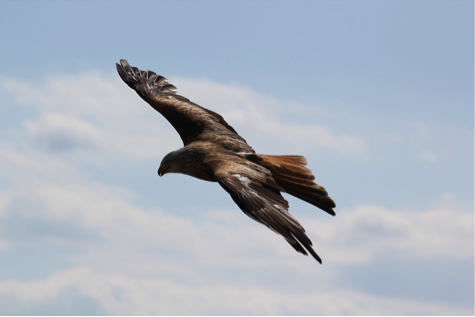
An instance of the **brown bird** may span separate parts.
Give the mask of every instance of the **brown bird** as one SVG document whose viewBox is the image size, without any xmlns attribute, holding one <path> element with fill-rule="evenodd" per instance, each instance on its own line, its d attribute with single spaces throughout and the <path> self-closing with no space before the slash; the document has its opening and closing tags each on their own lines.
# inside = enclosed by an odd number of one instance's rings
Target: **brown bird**
<svg viewBox="0 0 475 317">
<path fill-rule="evenodd" d="M 231 196 L 234 201 L 246 215 L 284 237 L 295 250 L 305 255 L 309 252 L 318 262 L 323 263 L 312 247 L 312 243 L 298 221 L 288 213 L 289 203 L 282 197 L 281 192 L 286 192 L 311 204 L 334 216 L 335 204 L 323 187 L 313 182 L 314 177 L 310 169 L 306 168 L 307 160 L 302 156 L 280 156 L 256 154 L 252 148 L 219 114 L 204 108 L 177 94 L 177 89 L 165 78 L 151 71 L 141 71 L 135 67 L 131 67 L 126 60 L 121 60 L 120 65 L 116 64 L 119 75 L 126 84 L 136 91 L 138 95 L 166 118 L 178 132 L 184 144 L 183 148 L 167 154 L 163 159 L 158 170 L 159 177 L 169 173 L 182 173 L 205 181 L 218 182 Z"/>
</svg>

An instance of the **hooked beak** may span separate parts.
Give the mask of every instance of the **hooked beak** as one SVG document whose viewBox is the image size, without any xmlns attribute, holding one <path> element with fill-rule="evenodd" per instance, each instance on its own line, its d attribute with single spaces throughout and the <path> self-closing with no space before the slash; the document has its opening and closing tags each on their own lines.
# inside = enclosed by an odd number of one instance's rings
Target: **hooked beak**
<svg viewBox="0 0 475 317">
<path fill-rule="evenodd" d="M 168 169 L 169 168 L 165 168 L 161 166 L 160 166 L 158 170 L 158 175 L 161 177 L 165 174 Z"/>
</svg>

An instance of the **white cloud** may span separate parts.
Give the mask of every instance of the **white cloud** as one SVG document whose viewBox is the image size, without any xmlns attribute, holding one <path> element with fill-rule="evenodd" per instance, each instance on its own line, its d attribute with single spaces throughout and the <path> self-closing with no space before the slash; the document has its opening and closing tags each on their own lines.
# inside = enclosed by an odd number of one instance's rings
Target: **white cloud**
<svg viewBox="0 0 475 317">
<path fill-rule="evenodd" d="M 225 85 L 205 80 L 196 80 L 180 78 L 173 78 L 173 82 L 180 88 L 179 92 L 196 102 L 218 112 L 246 138 L 246 134 L 259 136 L 264 142 L 269 141 L 286 145 L 289 150 L 316 149 L 330 149 L 336 151 L 350 152 L 360 156 L 365 149 L 365 141 L 354 135 L 336 134 L 323 124 L 303 125 L 286 118 L 286 114 L 292 113 L 292 108 L 297 106 L 288 101 L 281 101 L 268 97 L 263 96 L 249 89 L 236 85 Z M 298 113 L 303 117 L 306 113 Z"/>
<path fill-rule="evenodd" d="M 187 253 L 209 254 L 209 245 L 214 245 L 212 253 L 222 252 L 229 258 L 236 261 L 236 249 L 231 252 L 222 244 L 215 244 L 218 236 L 221 243 L 232 244 L 233 240 L 243 242 L 242 247 L 260 250 L 279 248 L 277 242 L 288 248 L 286 244 L 273 238 L 273 234 L 263 234 L 264 227 L 248 225 L 252 222 L 236 211 L 232 212 L 222 212 L 218 216 L 216 211 L 209 214 L 204 225 L 196 225 L 189 220 L 172 216 L 157 210 L 144 210 L 128 202 L 132 194 L 122 190 L 108 188 L 99 184 L 91 184 L 63 162 L 56 162 L 49 157 L 29 153 L 25 155 L 11 151 L 4 150 L 0 160 L 11 171 L 18 171 L 22 169 L 24 174 L 18 176 L 17 183 L 1 196 L 3 208 L 0 213 L 4 215 L 8 211 L 32 219 L 40 219 L 57 223 L 65 222 L 85 230 L 93 230 L 105 239 L 120 242 L 122 246 L 130 244 L 155 247 L 169 245 L 169 239 L 173 240 L 173 248 L 180 249 Z M 423 212 L 419 211 L 389 210 L 376 206 L 361 206 L 353 210 L 341 210 L 338 216 L 315 220 L 310 218 L 301 220 L 309 233 L 319 245 L 325 240 L 332 250 L 325 250 L 332 262 L 356 263 L 370 260 L 382 252 L 400 252 L 404 254 L 418 257 L 449 256 L 465 258 L 473 256 L 473 214 L 459 210 L 444 204 L 444 206 Z M 26 208 L 19 210 L 8 208 L 8 201 L 31 201 L 33 210 Z M 233 238 L 240 230 L 254 234 L 256 236 Z M 262 239 L 262 249 L 253 243 L 258 239 Z M 50 170 L 59 169 L 56 176 Z M 44 169 L 39 173 L 35 171 L 40 167 Z"/>
<path fill-rule="evenodd" d="M 10 308 L 7 313 L 15 312 L 21 314 L 41 302 L 48 302 L 51 312 L 57 306 L 66 301 L 64 295 L 85 297 L 100 305 L 97 310 L 101 313 L 116 315 L 186 315 L 190 314 L 201 315 L 229 314 L 246 315 L 278 315 L 282 314 L 301 315 L 415 315 L 423 314 L 440 315 L 463 315 L 471 312 L 460 308 L 447 305 L 422 302 L 411 300 L 393 299 L 382 296 L 366 295 L 355 292 L 318 289 L 312 292 L 298 294 L 273 290 L 257 285 L 250 287 L 239 285 L 208 285 L 204 284 L 190 285 L 158 277 L 140 279 L 106 273 L 98 273 L 86 268 L 77 267 L 53 275 L 42 281 L 24 282 L 9 282 L 0 284 L 0 300 L 6 297 L 10 298 Z"/>
<path fill-rule="evenodd" d="M 77 116 L 89 115 L 95 119 L 102 119 L 102 121 L 108 121 L 110 117 L 114 118 L 122 118 L 133 117 L 141 114 L 142 108 L 132 107 L 130 105 L 138 104 L 136 96 L 126 93 L 127 89 L 120 89 L 125 87 L 118 86 L 120 79 L 116 78 L 106 78 L 95 71 L 79 75 L 71 76 L 66 75 L 51 77 L 40 83 L 33 83 L 13 78 L 0 78 L 0 85 L 4 91 L 12 97 L 16 105 L 35 108 L 41 113 L 46 112 L 48 113 L 73 114 Z"/>
<path fill-rule="evenodd" d="M 202 216 L 202 221 L 196 222 L 155 209 L 146 209 L 131 203 L 130 194 L 79 178 L 72 178 L 78 171 L 65 169 L 54 178 L 47 178 L 46 173 L 29 173 L 29 167 L 34 171 L 39 167 L 27 162 L 34 161 L 40 166 L 47 165 L 48 157 L 25 155 L 10 152 L 7 156 L 18 158 L 10 161 L 4 160 L 12 170 L 27 167 L 19 183 L 0 195 L 3 229 L 0 238 L 14 248 L 21 243 L 42 243 L 67 246 L 72 249 L 67 261 L 73 266 L 40 280 L 23 282 L 9 281 L 0 283 L 0 303 L 8 298 L 9 307 L 34 307 L 40 303 L 51 308 L 70 295 L 70 302 L 86 296 L 106 314 L 356 314 L 454 314 L 467 312 L 447 304 L 435 304 L 420 300 L 398 299 L 333 287 L 333 280 L 345 266 L 371 262 L 389 253 L 406 258 L 425 258 L 450 257 L 469 259 L 473 257 L 473 214 L 444 206 L 423 212 L 391 210 L 375 206 L 363 206 L 350 210 L 342 210 L 337 216 L 320 220 L 298 217 L 324 259 L 324 266 L 298 254 L 278 236 L 242 215 L 237 208 L 231 211 L 214 211 Z M 275 289 L 265 282 L 266 275 L 276 277 L 281 285 Z M 21 232 L 21 236 L 11 234 L 9 228 Z M 36 226 L 34 233 L 21 229 Z M 293 287 L 291 280 L 298 281 L 299 287 Z M 300 286 L 308 290 L 299 292 Z"/>
<path fill-rule="evenodd" d="M 458 209 L 449 203 L 427 210 L 401 210 L 369 205 L 339 211 L 336 218 L 298 217 L 324 261 L 323 267 L 295 252 L 282 238 L 243 215 L 235 206 L 233 210 L 215 210 L 199 216 L 199 221 L 141 205 L 134 189 L 109 186 L 83 166 L 84 162 L 113 164 L 125 158 L 135 166 L 150 158 L 157 158 L 181 145 L 178 136 L 168 123 L 122 83 L 93 74 L 52 79 L 41 85 L 3 79 L 0 83 L 4 90 L 9 91 L 16 104 L 35 110 L 37 114 L 15 128 L 15 138 L 0 142 L 0 177 L 6 182 L 0 193 L 0 252 L 6 254 L 22 245 L 30 245 L 36 248 L 66 246 L 69 251 L 60 260 L 69 264 L 35 280 L 19 281 L 12 278 L 0 281 L 0 313 L 34 313 L 35 309 L 59 307 L 59 313 L 74 314 L 75 302 L 87 297 L 95 314 L 414 314 L 463 314 L 472 312 L 448 304 L 429 302 L 422 299 L 387 297 L 337 286 L 335 282 L 345 269 L 354 265 L 369 265 L 388 254 L 411 259 L 434 259 L 448 256 L 462 261 L 473 259 L 473 213 Z M 307 146 L 360 155 L 367 144 L 356 136 L 337 134 L 321 125 L 299 125 L 283 119 L 286 105 L 241 87 L 221 85 L 212 82 L 178 79 L 176 84 L 197 102 L 220 112 L 237 130 L 259 135 L 267 141 L 278 139 L 291 149 Z M 181 197 L 165 197 L 188 209 L 199 193 L 189 193 L 186 201 Z M 70 148 L 60 150 L 63 140 Z"/>
<path fill-rule="evenodd" d="M 71 115 L 45 114 L 35 121 L 26 121 L 24 125 L 29 136 L 34 144 L 52 152 L 60 153 L 65 152 L 74 151 L 76 155 L 81 154 L 89 154 L 88 160 L 94 161 L 98 155 L 103 156 L 113 156 L 130 157 L 140 159 L 149 159 L 151 158 L 160 159 L 165 153 L 164 149 L 171 149 L 174 145 L 166 138 L 160 139 L 160 135 L 165 136 L 172 131 L 163 132 L 159 125 L 154 125 L 150 124 L 145 127 L 139 124 L 137 128 L 123 129 L 117 126 L 111 127 L 91 123 L 91 122 Z"/>
<path fill-rule="evenodd" d="M 108 151 L 110 155 L 125 155 L 141 158 L 149 158 L 162 157 L 165 153 L 163 149 L 173 150 L 182 145 L 178 135 L 168 123 L 157 113 L 145 104 L 137 95 L 120 81 L 116 75 L 112 79 L 103 77 L 97 73 L 92 72 L 77 76 L 66 76 L 50 78 L 43 84 L 34 84 L 10 78 L 0 78 L 0 87 L 11 96 L 16 104 L 35 109 L 40 116 L 25 122 L 25 127 L 32 138 L 50 149 L 73 149 L 75 145 Z M 285 144 L 289 150 L 307 148 L 322 148 L 359 154 L 364 150 L 364 141 L 353 135 L 337 135 L 322 125 L 301 125 L 283 119 L 286 105 L 291 107 L 290 103 L 282 102 L 261 95 L 251 90 L 234 85 L 224 85 L 204 80 L 175 79 L 181 93 L 208 108 L 218 112 L 243 135 L 259 135 L 258 140 L 264 144 L 268 141 Z"/>
<path fill-rule="evenodd" d="M 376 257 L 390 254 L 402 257 L 431 258 L 440 258 L 447 257 L 471 259 L 474 255 L 473 251 L 474 219 L 473 213 L 446 206 L 441 206 L 428 211 L 404 210 L 391 210 L 376 206 L 358 206 L 353 210 L 342 210 L 334 221 L 328 221 L 323 225 L 313 220 L 313 226 L 311 220 L 307 221 L 311 228 L 322 227 L 313 234 L 318 237 L 318 241 L 331 241 L 323 247 L 332 249 L 327 251 L 332 253 L 329 257 L 335 262 L 345 264 L 361 262 L 366 263 L 373 261 Z"/>
<path fill-rule="evenodd" d="M 102 77 L 96 73 L 90 73 L 79 76 L 66 76 L 51 78 L 41 84 L 33 84 L 8 78 L 0 78 L 0 86 L 13 100 L 16 106 L 21 106 L 29 109 L 38 115 L 26 121 L 22 124 L 31 140 L 27 146 L 37 145 L 52 151 L 68 151 L 80 148 L 83 155 L 88 155 L 87 160 L 94 161 L 98 154 L 146 159 L 150 158 L 159 159 L 165 155 L 167 150 L 171 150 L 181 145 L 177 134 L 165 119 L 148 106 L 126 86 L 116 78 L 110 79 Z"/>
</svg>

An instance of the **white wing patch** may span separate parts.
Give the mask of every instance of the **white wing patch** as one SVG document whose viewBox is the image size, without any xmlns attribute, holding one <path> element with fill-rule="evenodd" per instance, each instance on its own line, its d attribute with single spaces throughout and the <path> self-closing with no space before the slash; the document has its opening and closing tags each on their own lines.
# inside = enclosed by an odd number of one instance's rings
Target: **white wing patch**
<svg viewBox="0 0 475 317">
<path fill-rule="evenodd" d="M 289 213 L 281 206 L 276 204 L 274 204 L 274 208 L 275 207 L 279 210 L 285 213 Z"/>
<path fill-rule="evenodd" d="M 251 184 L 250 183 L 250 181 L 248 177 L 240 175 L 241 174 L 231 174 L 235 177 L 242 183 L 245 185 Z"/>
</svg>

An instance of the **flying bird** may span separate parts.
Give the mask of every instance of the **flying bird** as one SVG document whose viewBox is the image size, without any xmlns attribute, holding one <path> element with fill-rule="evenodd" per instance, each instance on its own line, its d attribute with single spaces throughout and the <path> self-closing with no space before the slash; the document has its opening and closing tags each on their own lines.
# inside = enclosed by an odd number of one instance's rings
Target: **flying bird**
<svg viewBox="0 0 475 317">
<path fill-rule="evenodd" d="M 183 147 L 166 155 L 163 159 L 158 170 L 159 177 L 169 173 L 182 173 L 203 180 L 218 183 L 228 193 L 243 212 L 252 219 L 266 226 L 281 236 L 298 252 L 307 255 L 307 250 L 319 263 L 323 262 L 312 247 L 312 243 L 301 224 L 288 212 L 289 204 L 282 196 L 282 191 L 305 201 L 325 211 L 331 215 L 335 215 L 335 204 L 324 188 L 313 181 L 315 178 L 310 169 L 306 168 L 307 160 L 302 156 L 289 155 L 284 156 L 256 154 L 252 147 L 218 114 L 194 103 L 177 93 L 177 88 L 168 82 L 166 78 L 151 71 L 142 71 L 129 65 L 126 60 L 120 60 L 120 64 L 116 64 L 118 72 L 123 81 L 151 106 L 165 117 L 177 131 L 183 142 Z"/>
</svg>

